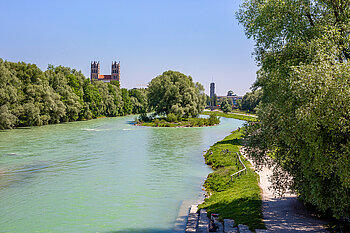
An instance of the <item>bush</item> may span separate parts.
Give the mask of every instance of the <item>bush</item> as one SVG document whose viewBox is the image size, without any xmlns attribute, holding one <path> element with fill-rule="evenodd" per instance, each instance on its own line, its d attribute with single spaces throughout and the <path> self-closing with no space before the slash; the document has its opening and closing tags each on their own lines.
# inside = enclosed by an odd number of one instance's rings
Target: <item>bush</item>
<svg viewBox="0 0 350 233">
<path fill-rule="evenodd" d="M 210 114 L 209 120 L 208 121 L 209 125 L 213 125 L 221 123 L 220 122 L 220 118 L 216 116 L 218 115 L 215 114 Z"/>
<path fill-rule="evenodd" d="M 141 113 L 138 118 L 137 121 L 140 122 L 150 122 L 152 119 L 152 117 L 147 115 L 146 113 Z"/>
<path fill-rule="evenodd" d="M 166 121 L 171 122 L 177 122 L 178 121 L 178 117 L 173 113 L 169 113 L 168 115 L 167 113 L 166 120 Z"/>
</svg>

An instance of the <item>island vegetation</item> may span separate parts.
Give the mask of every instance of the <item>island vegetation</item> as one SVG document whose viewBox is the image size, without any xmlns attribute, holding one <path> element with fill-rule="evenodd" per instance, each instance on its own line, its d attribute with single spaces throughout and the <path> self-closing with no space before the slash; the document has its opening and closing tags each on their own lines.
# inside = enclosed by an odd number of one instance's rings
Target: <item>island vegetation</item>
<svg viewBox="0 0 350 233">
<path fill-rule="evenodd" d="M 210 126 L 218 124 L 220 121 L 218 117 L 213 113 L 209 118 L 198 118 L 199 114 L 203 111 L 206 103 L 206 96 L 204 93 L 204 87 L 199 83 L 194 83 L 191 76 L 187 76 L 179 72 L 173 71 L 167 71 L 162 74 L 152 79 L 148 86 L 148 98 L 149 108 L 155 112 L 149 116 L 143 112 L 136 120 L 137 125 L 159 127 L 195 127 Z"/>
<path fill-rule="evenodd" d="M 143 114 L 139 115 L 141 116 L 135 120 L 137 125 L 143 126 L 162 127 L 197 127 L 212 126 L 216 125 L 220 123 L 220 120 L 215 113 L 211 114 L 208 118 L 195 117 L 189 118 L 180 118 L 173 114 L 174 113 L 170 113 L 165 117 L 157 117 L 152 115 L 148 116 Z"/>
<path fill-rule="evenodd" d="M 261 91 L 261 101 L 256 109 L 259 121 L 252 123 L 246 128 L 245 139 L 248 151 L 257 164 L 266 164 L 273 161 L 275 166 L 273 180 L 273 185 L 278 194 L 288 189 L 294 190 L 304 202 L 315 207 L 321 212 L 339 219 L 348 219 L 350 215 L 350 82 L 350 0 L 313 0 L 279 1 L 271 0 L 265 1 L 245 0 L 236 17 L 244 27 L 246 35 L 256 42 L 254 54 L 260 69 L 257 73 L 257 79 L 252 88 Z"/>
</svg>

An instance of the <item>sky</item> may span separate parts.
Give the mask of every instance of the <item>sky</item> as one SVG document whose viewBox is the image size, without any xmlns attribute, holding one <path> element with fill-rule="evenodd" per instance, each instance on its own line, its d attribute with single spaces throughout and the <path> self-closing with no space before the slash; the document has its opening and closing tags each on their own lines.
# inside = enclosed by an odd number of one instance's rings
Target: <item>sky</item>
<svg viewBox="0 0 350 233">
<path fill-rule="evenodd" d="M 215 81 L 217 95 L 226 95 L 230 89 L 240 96 L 249 91 L 256 78 L 257 67 L 252 54 L 254 50 L 254 41 L 246 39 L 243 26 L 238 24 L 235 14 L 243 0 L 115 0 L 84 1 L 74 0 L 69 1 L 61 0 L 42 1 L 38 0 L 0 0 L 0 15 L 1 25 L 0 48 L 0 58 L 13 62 L 22 61 L 28 63 L 36 64 L 43 70 L 47 69 L 48 64 L 67 66 L 83 72 L 86 77 L 90 77 L 90 61 L 100 61 L 101 67 L 101 74 L 111 74 L 111 61 L 121 61 L 121 86 L 128 89 L 146 87 L 148 83 L 153 78 L 168 70 L 175 70 L 191 76 L 193 80 L 204 85 L 208 95 L 210 82 Z"/>
</svg>

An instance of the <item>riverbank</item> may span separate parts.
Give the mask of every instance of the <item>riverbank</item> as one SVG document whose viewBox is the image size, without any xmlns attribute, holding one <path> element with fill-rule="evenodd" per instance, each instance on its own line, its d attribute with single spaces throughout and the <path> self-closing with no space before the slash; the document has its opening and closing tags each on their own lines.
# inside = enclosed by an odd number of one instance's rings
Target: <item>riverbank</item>
<svg viewBox="0 0 350 233">
<path fill-rule="evenodd" d="M 265 228 L 262 219 L 262 209 L 261 192 L 258 183 L 259 176 L 250 168 L 251 164 L 239 154 L 239 150 L 241 143 L 241 130 L 237 130 L 232 132 L 229 136 L 211 146 L 204 156 L 206 164 L 212 167 L 214 171 L 209 174 L 204 184 L 206 190 L 209 197 L 205 199 L 205 202 L 198 206 L 207 210 L 208 214 L 217 213 L 220 220 L 227 219 L 235 219 L 235 225 L 241 224 L 248 225 L 251 230 Z M 247 168 L 246 174 L 234 177 L 232 182 L 230 177 L 232 174 L 242 169 L 237 156 L 236 157 L 236 152 L 238 153 Z"/>
<path fill-rule="evenodd" d="M 257 116 L 252 114 L 241 113 L 233 112 L 229 113 L 225 113 L 217 111 L 214 112 L 210 111 L 205 111 L 200 114 L 205 115 L 209 115 L 214 113 L 215 114 L 218 116 L 222 117 L 238 119 L 239 120 L 250 121 L 254 121 L 252 122 L 258 121 Z"/>
</svg>

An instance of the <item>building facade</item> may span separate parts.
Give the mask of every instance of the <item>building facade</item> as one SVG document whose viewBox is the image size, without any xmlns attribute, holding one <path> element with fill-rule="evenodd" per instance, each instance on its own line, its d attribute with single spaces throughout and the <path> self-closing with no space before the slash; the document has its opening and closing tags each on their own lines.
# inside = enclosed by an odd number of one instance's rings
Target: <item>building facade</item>
<svg viewBox="0 0 350 233">
<path fill-rule="evenodd" d="M 120 62 L 117 63 L 116 61 L 112 62 L 111 70 L 111 74 L 109 75 L 101 75 L 100 72 L 100 62 L 93 61 L 92 63 L 91 61 L 91 74 L 90 78 L 92 82 L 93 80 L 107 82 L 113 81 L 117 81 L 120 82 Z"/>
</svg>

